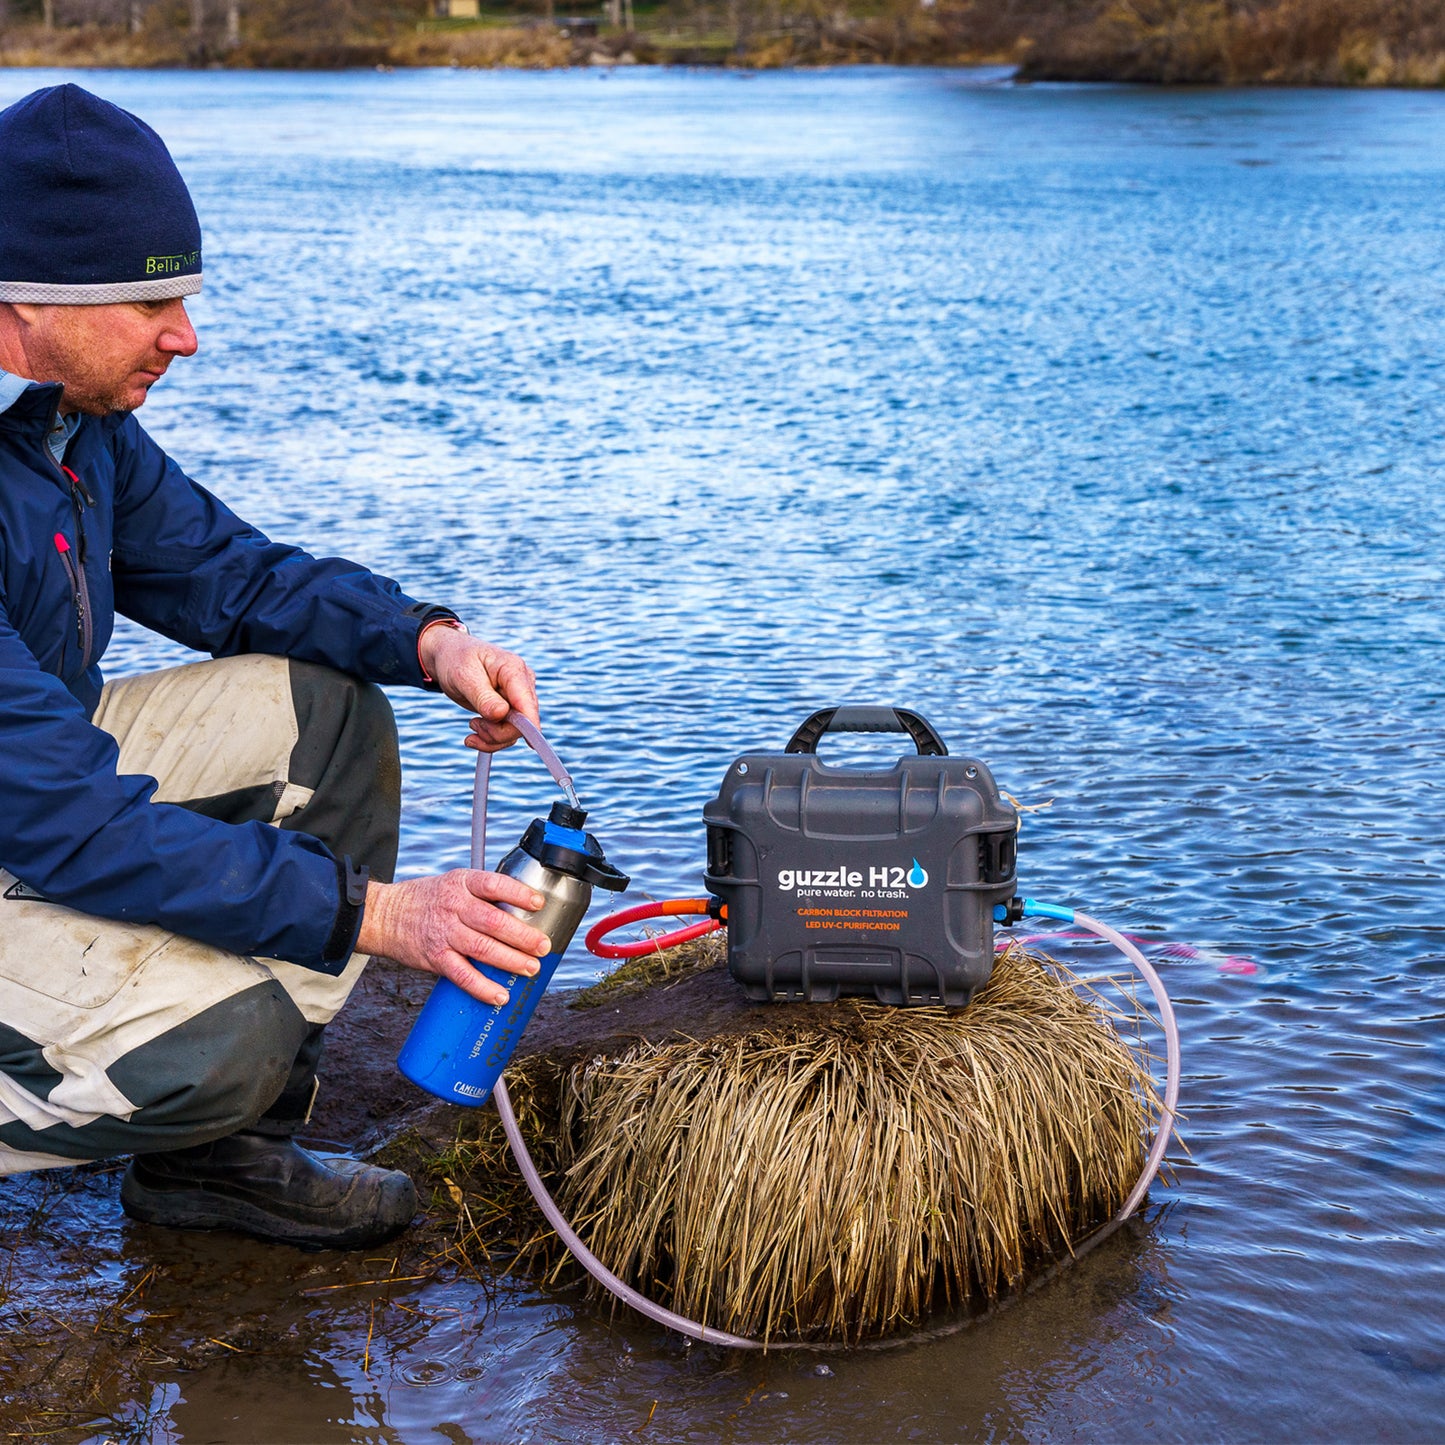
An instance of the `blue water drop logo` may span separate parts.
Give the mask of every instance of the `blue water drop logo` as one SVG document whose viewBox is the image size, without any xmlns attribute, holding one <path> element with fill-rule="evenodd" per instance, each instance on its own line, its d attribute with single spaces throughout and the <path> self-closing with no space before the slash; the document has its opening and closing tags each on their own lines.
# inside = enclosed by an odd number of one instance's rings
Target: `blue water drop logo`
<svg viewBox="0 0 1445 1445">
<path fill-rule="evenodd" d="M 907 882 L 910 887 L 920 888 L 928 883 L 929 874 L 921 866 L 915 857 L 912 861 L 912 867 L 907 876 Z"/>
</svg>

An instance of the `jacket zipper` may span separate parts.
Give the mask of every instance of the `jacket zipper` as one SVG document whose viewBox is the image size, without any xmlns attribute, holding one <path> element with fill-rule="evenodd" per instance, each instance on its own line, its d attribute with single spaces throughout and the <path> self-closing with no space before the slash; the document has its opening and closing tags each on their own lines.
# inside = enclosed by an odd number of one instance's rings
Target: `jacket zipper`
<svg viewBox="0 0 1445 1445">
<path fill-rule="evenodd" d="M 94 499 L 75 472 L 61 463 L 59 468 L 67 478 L 76 522 L 78 558 L 72 557 L 69 545 L 60 532 L 55 535 L 55 544 L 72 584 L 77 616 L 77 632 L 81 649 L 80 671 L 84 672 L 90 665 L 93 640 L 93 624 L 85 569 L 86 553 L 86 535 L 84 523 L 84 505 L 94 505 Z"/>
<path fill-rule="evenodd" d="M 77 568 L 71 552 L 70 544 L 60 531 L 54 534 L 54 544 L 71 585 L 73 600 L 76 611 L 76 630 L 82 658 L 81 671 L 85 670 L 89 648 L 89 625 L 87 599 L 85 594 L 83 572 Z"/>
</svg>

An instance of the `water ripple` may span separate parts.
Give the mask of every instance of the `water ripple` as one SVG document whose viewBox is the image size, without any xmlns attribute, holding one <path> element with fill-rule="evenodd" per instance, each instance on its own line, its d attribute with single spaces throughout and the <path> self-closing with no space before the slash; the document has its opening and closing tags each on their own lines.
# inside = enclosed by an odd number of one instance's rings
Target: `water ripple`
<svg viewBox="0 0 1445 1445">
<path fill-rule="evenodd" d="M 1185 1038 L 1187 1142 L 1170 1208 L 992 1326 L 925 1349 L 841 1358 L 826 1379 L 784 1360 L 724 1366 L 646 1335 L 513 1303 L 489 1329 L 522 1353 L 463 1380 L 460 1326 L 436 1326 L 415 1358 L 395 1357 L 387 1406 L 352 1381 L 405 1439 L 427 1439 L 445 1401 L 475 1438 L 610 1439 L 645 1426 L 664 1439 L 748 1439 L 1325 1437 L 1435 1433 L 1445 1399 L 1438 1333 L 1445 946 L 1440 729 L 1444 260 L 1439 212 L 1445 97 L 1003 88 L 961 74 L 881 72 L 760 77 L 665 75 L 105 75 L 94 83 L 159 126 L 192 178 L 207 232 L 202 356 L 158 390 L 145 419 L 202 479 L 275 534 L 370 561 L 529 657 L 540 678 L 548 726 L 609 849 L 645 897 L 699 887 L 702 807 L 739 752 L 782 745 L 807 710 L 847 700 L 908 702 L 1028 803 L 1019 870 L 1031 895 L 1076 902 L 1144 934 L 1254 961 L 1252 974 L 1224 973 L 1209 957 L 1165 962 Z M 407 766 L 404 868 L 439 868 L 465 859 L 470 769 L 455 717 L 434 697 L 397 696 Z M 498 763 L 493 839 L 512 838 L 552 794 L 537 762 L 513 753 Z M 174 660 L 174 651 L 122 630 L 111 661 L 119 669 Z M 4 97 L 34 80 L 0 72 Z"/>
</svg>

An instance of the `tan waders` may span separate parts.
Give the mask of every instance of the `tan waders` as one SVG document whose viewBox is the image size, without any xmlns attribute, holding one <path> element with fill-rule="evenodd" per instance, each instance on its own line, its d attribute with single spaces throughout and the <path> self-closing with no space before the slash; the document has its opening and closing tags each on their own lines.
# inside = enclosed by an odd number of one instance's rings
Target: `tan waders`
<svg viewBox="0 0 1445 1445">
<path fill-rule="evenodd" d="M 311 1110 L 324 1026 L 343 1005 L 367 960 L 357 955 L 336 978 L 284 962 L 234 955 L 155 928 L 100 919 L 45 901 L 0 869 L 0 1174 L 47 1168 L 122 1154 L 136 1154 L 121 1193 L 127 1213 L 150 1222 L 193 1228 L 226 1227 L 306 1245 L 361 1246 L 399 1233 L 415 1211 L 414 1191 L 405 1176 L 352 1161 L 317 1159 L 291 1142 Z M 400 803 L 400 771 L 394 720 L 380 689 L 319 666 L 261 655 L 196 663 L 106 685 L 94 721 L 118 740 L 121 772 L 155 777 L 155 797 L 233 824 L 258 820 L 309 833 L 387 882 L 394 871 Z"/>
</svg>

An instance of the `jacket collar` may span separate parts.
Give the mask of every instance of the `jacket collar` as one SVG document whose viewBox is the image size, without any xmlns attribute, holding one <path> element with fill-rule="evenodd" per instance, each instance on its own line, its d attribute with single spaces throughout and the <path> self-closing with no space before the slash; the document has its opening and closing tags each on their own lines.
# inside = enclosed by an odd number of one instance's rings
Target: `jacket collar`
<svg viewBox="0 0 1445 1445">
<path fill-rule="evenodd" d="M 0 427 L 21 432 L 28 435 L 37 433 L 42 436 L 50 430 L 63 389 L 59 383 L 32 383 L 28 384 L 0 415 Z"/>
<path fill-rule="evenodd" d="M 8 430 L 42 443 L 54 424 L 55 415 L 63 390 L 61 383 L 37 383 L 31 382 L 0 414 L 0 430 Z M 118 412 L 99 418 L 83 417 L 78 432 L 99 428 L 101 436 L 108 437 L 126 420 L 126 414 Z"/>
</svg>

